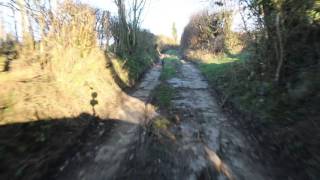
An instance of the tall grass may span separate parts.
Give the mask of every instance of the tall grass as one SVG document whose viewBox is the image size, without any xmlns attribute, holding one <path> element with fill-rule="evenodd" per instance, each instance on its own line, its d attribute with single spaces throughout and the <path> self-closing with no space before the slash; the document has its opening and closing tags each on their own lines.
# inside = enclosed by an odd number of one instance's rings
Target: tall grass
<svg viewBox="0 0 320 180">
<path fill-rule="evenodd" d="M 66 1 L 58 7 L 56 12 L 50 13 L 50 22 L 49 29 L 47 29 L 41 40 L 32 47 L 23 43 L 18 50 L 19 56 L 11 65 L 11 71 L 0 75 L 0 83 L 3 88 L 0 90 L 2 94 L 0 104 L 3 110 L 0 110 L 1 124 L 12 122 L 33 120 L 45 118 L 56 118 L 70 116 L 76 116 L 82 112 L 92 113 L 92 108 L 90 104 L 91 95 L 94 91 L 98 94 L 97 114 L 101 116 L 106 115 L 106 100 L 114 101 L 118 93 L 119 89 L 112 77 L 110 70 L 106 69 L 106 58 L 103 51 L 98 46 L 96 40 L 95 22 L 96 22 L 94 10 L 86 5 Z"/>
</svg>

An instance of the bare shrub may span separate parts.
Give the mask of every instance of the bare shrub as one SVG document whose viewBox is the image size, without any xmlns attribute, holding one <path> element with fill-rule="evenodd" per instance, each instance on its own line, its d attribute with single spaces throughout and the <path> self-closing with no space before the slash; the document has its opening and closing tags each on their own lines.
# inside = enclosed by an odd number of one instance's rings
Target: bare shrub
<svg viewBox="0 0 320 180">
<path fill-rule="evenodd" d="M 204 50 L 208 50 L 214 53 L 223 51 L 225 44 L 225 37 L 224 33 L 225 23 L 225 16 L 220 13 L 210 13 L 207 11 L 201 11 L 191 17 L 189 24 L 185 28 L 182 37 L 181 41 L 181 45 L 183 49 L 187 49 L 198 50 L 196 49 Z"/>
<path fill-rule="evenodd" d="M 156 44 L 157 44 L 160 51 L 165 51 L 170 49 L 174 49 L 176 48 L 177 50 L 178 45 L 175 40 L 175 39 L 172 38 L 164 35 L 158 35 L 157 37 Z"/>
</svg>

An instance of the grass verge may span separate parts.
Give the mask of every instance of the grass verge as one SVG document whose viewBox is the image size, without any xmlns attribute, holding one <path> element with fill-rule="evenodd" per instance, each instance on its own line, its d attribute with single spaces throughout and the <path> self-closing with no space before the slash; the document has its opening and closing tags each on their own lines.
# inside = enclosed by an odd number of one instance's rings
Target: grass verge
<svg viewBox="0 0 320 180">
<path fill-rule="evenodd" d="M 283 162 L 287 162 L 283 166 L 288 172 L 298 168 L 302 170 L 296 173 L 297 179 L 307 179 L 311 177 L 319 176 L 320 162 L 318 157 L 320 157 L 316 147 L 319 147 L 319 137 L 317 131 L 316 123 L 312 123 L 318 116 L 316 103 L 320 96 L 312 96 L 305 94 L 303 90 L 307 87 L 306 83 L 300 83 L 299 88 L 292 88 L 282 89 L 278 86 L 274 84 L 270 75 L 266 74 L 256 73 L 260 70 L 254 69 L 258 66 L 250 63 L 250 53 L 246 52 L 236 54 L 227 54 L 203 61 L 197 61 L 202 72 L 207 78 L 213 89 L 216 89 L 221 98 L 221 102 L 223 106 L 227 104 L 238 113 L 239 112 L 246 117 L 242 120 L 242 125 L 249 128 L 248 133 L 254 136 L 258 141 L 261 148 L 269 152 L 275 158 L 275 162 L 279 162 L 279 158 Z"/>
<path fill-rule="evenodd" d="M 248 69 L 248 64 L 247 60 L 250 55 L 247 51 L 242 53 L 233 55 L 225 55 L 218 56 L 214 59 L 199 64 L 200 69 L 207 78 L 210 84 L 217 90 L 221 93 L 223 101 L 231 101 L 240 111 L 248 113 L 253 112 L 259 117 L 264 120 L 270 118 L 270 109 L 265 105 L 269 104 L 273 105 L 268 96 L 273 95 L 272 88 L 271 84 L 267 82 L 261 82 L 256 79 L 256 74 Z"/>
<path fill-rule="evenodd" d="M 167 80 L 175 76 L 179 67 L 179 63 L 178 58 L 177 56 L 171 56 L 163 59 L 163 67 L 162 72 L 160 76 L 160 80 L 163 81 Z"/>
<path fill-rule="evenodd" d="M 160 77 L 161 82 L 155 89 L 153 95 L 154 103 L 161 109 L 165 111 L 169 110 L 171 106 L 171 100 L 174 94 L 174 89 L 165 81 L 172 78 L 176 76 L 178 71 L 178 69 L 180 66 L 180 62 L 178 56 L 174 55 L 170 55 L 162 60 L 163 62 L 163 66 L 162 71 Z M 176 51 L 172 50 L 168 50 L 174 54 L 176 53 Z"/>
<path fill-rule="evenodd" d="M 161 109 L 169 109 L 171 106 L 171 100 L 174 94 L 174 89 L 168 85 L 164 83 L 162 83 L 156 87 L 153 95 L 154 97 L 154 103 Z"/>
</svg>

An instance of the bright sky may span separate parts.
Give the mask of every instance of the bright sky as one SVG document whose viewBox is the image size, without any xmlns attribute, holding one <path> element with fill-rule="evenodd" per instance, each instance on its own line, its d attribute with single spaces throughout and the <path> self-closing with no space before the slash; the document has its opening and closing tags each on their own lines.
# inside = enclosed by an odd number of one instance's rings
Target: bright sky
<svg viewBox="0 0 320 180">
<path fill-rule="evenodd" d="M 198 11 L 209 7 L 209 1 L 205 0 L 148 0 L 145 12 L 143 16 L 143 20 L 142 25 L 143 28 L 148 29 L 155 34 L 163 34 L 169 36 L 171 36 L 173 22 L 175 21 L 179 36 L 182 34 L 184 28 L 187 24 L 191 15 Z M 116 8 L 114 4 L 113 0 L 81 0 L 81 1 L 89 4 L 95 7 L 99 7 L 100 8 L 109 10 L 112 12 L 116 12 Z"/>
<path fill-rule="evenodd" d="M 172 25 L 175 21 L 179 37 L 182 33 L 184 28 L 189 21 L 190 16 L 199 11 L 203 9 L 210 9 L 210 0 L 148 0 L 143 16 L 142 27 L 149 30 L 157 35 L 161 34 L 169 36 L 172 36 Z M 115 16 L 117 12 L 117 9 L 114 3 L 114 0 L 77 0 L 88 4 L 94 7 L 111 11 Z M 239 14 L 234 17 L 233 29 L 237 29 L 237 27 L 241 24 L 241 20 Z M 1 17 L 8 17 L 7 14 L 11 14 L 7 7 L 8 12 L 0 13 Z M 10 0 L 0 0 L 1 1 L 7 2 Z M 13 27 L 8 27 L 8 29 L 13 29 Z"/>
<path fill-rule="evenodd" d="M 179 37 L 182 33 L 184 28 L 187 24 L 191 15 L 201 10 L 206 9 L 210 9 L 210 0 L 147 0 L 148 2 L 143 17 L 142 27 L 149 30 L 155 34 L 159 35 L 160 34 L 171 36 L 172 34 L 172 25 L 175 21 Z M 117 12 L 117 10 L 113 0 L 79 0 L 89 4 L 95 7 L 108 10 L 115 13 Z M 234 30 L 239 30 L 242 25 L 242 22 L 240 14 L 235 14 L 233 23 L 232 28 Z"/>
<path fill-rule="evenodd" d="M 196 12 L 209 6 L 208 2 L 201 2 L 201 0 L 153 0 L 149 8 L 146 12 L 145 18 L 143 24 L 144 27 L 150 29 L 153 33 L 158 34 L 162 34 L 170 36 L 172 31 L 172 25 L 175 21 L 179 36 L 181 35 L 185 26 L 186 26 L 189 21 L 190 16 Z"/>
</svg>

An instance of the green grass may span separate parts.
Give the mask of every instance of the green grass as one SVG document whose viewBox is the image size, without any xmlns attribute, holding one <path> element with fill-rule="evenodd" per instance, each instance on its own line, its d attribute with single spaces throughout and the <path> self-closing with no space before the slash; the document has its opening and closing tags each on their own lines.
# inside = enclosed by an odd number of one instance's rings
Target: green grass
<svg viewBox="0 0 320 180">
<path fill-rule="evenodd" d="M 305 131 L 318 132 L 318 129 L 313 127 L 316 125 L 314 120 L 319 118 L 319 107 L 319 93 L 312 94 L 310 90 L 308 95 L 304 90 L 308 87 L 308 82 L 318 82 L 314 76 L 306 75 L 302 82 L 295 82 L 297 88 L 287 87 L 284 88 L 274 83 L 273 78 L 273 72 L 265 72 L 263 76 L 260 69 L 256 68 L 262 66 L 250 57 L 250 53 L 246 52 L 245 53 L 225 55 L 211 61 L 213 63 L 199 63 L 199 67 L 208 80 L 210 85 L 220 93 L 223 100 L 227 99 L 235 108 L 249 117 L 244 119 L 250 126 L 259 130 L 250 132 L 262 137 L 262 141 L 267 150 L 275 151 L 274 147 L 282 148 L 280 152 L 277 148 L 276 155 L 295 163 L 309 168 L 310 174 L 317 174 L 320 167 L 314 159 L 314 155 L 319 153 L 315 147 L 319 146 L 319 141 L 316 136 L 309 136 L 313 138 L 305 138 Z"/>
<path fill-rule="evenodd" d="M 143 54 L 135 57 L 130 57 L 125 66 L 129 72 L 129 77 L 133 83 L 134 85 L 135 83 L 143 73 L 144 72 L 152 65 L 152 57 L 151 57 L 147 54 Z"/>
<path fill-rule="evenodd" d="M 224 54 L 224 55 L 217 57 L 211 61 L 213 63 L 200 63 L 200 69 L 209 79 L 213 80 L 218 79 L 223 76 L 228 76 L 228 75 L 232 70 L 236 66 L 240 66 L 244 64 L 248 55 L 239 54 L 237 55 L 229 55 Z"/>
<path fill-rule="evenodd" d="M 168 54 L 173 56 L 177 56 L 178 55 L 178 51 L 173 49 L 169 49 L 171 50 L 165 51 L 165 54 Z"/>
<path fill-rule="evenodd" d="M 156 87 L 155 90 L 154 97 L 156 101 L 156 103 L 160 108 L 164 108 L 166 109 L 171 107 L 171 100 L 174 94 L 174 89 L 168 85 L 163 83 L 162 83 Z"/>
<path fill-rule="evenodd" d="M 161 83 L 154 89 L 153 94 L 153 95 L 155 102 L 154 102 L 160 109 L 167 110 L 171 107 L 171 100 L 174 94 L 174 89 L 165 81 L 176 76 L 178 68 L 179 68 L 180 64 L 179 58 L 176 56 L 172 56 L 163 59 L 164 63 L 160 77 Z"/>
<path fill-rule="evenodd" d="M 251 64 L 249 52 L 243 52 L 243 53 L 232 55 L 226 55 L 214 61 L 220 63 L 211 63 L 207 64 L 203 63 L 199 65 L 201 71 L 207 78 L 211 86 L 216 89 L 230 102 L 239 110 L 247 114 L 253 114 L 257 117 L 259 117 L 260 123 L 267 126 L 273 123 L 282 124 L 288 123 L 288 121 L 276 122 L 280 118 L 288 119 L 289 113 L 284 113 L 287 111 L 288 105 L 284 106 L 279 106 L 279 104 L 286 96 L 280 92 L 280 90 L 271 81 L 266 78 L 263 80 L 259 79 L 260 75 L 255 72 L 254 69 L 255 65 Z M 295 112 L 290 116 L 297 116 Z"/>
<path fill-rule="evenodd" d="M 178 57 L 174 56 L 170 56 L 172 57 L 165 58 L 163 59 L 164 63 L 164 68 L 163 66 L 162 72 L 160 78 L 160 80 L 165 81 L 163 80 L 167 80 L 175 76 L 177 72 L 178 67 L 179 69 L 180 62 L 178 61 Z"/>
<path fill-rule="evenodd" d="M 119 77 L 122 82 L 116 82 L 123 88 L 128 87 L 132 87 L 139 79 L 147 69 L 148 69 L 152 66 L 153 62 L 153 60 L 157 58 L 150 53 L 143 52 L 139 52 L 129 56 L 120 57 L 115 55 L 111 57 L 113 65 L 115 75 Z"/>
<path fill-rule="evenodd" d="M 267 92 L 270 97 L 272 94 L 272 87 L 270 83 L 258 81 L 255 74 L 248 69 L 248 60 L 250 55 L 247 51 L 239 54 L 233 54 L 225 55 L 218 57 L 211 62 L 215 63 L 201 63 L 199 66 L 201 71 L 207 78 L 211 86 L 215 88 L 222 93 L 225 98 L 230 101 L 240 110 L 244 112 L 253 112 L 264 120 L 270 117 L 270 109 L 273 105 L 272 98 L 268 98 L 268 96 L 260 96 L 261 91 Z"/>
</svg>

